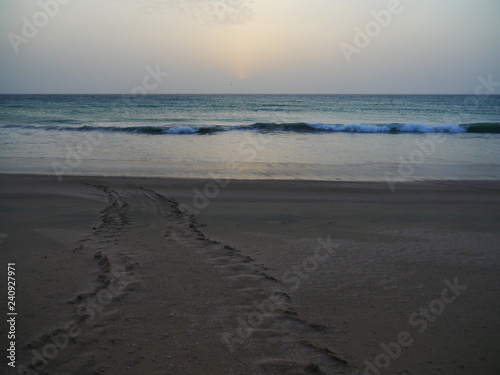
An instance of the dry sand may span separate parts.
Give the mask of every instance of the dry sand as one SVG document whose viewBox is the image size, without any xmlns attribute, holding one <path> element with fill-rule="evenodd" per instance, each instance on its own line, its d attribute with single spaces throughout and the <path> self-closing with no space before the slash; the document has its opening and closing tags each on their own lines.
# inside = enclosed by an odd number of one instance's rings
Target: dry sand
<svg viewBox="0 0 500 375">
<path fill-rule="evenodd" d="M 214 189 L 213 181 L 193 180 L 73 177 L 61 183 L 51 176 L 0 175 L 1 238 L 0 249 L 6 276 L 6 262 L 16 261 L 17 302 L 16 349 L 18 368 L 32 374 L 420 374 L 500 374 L 500 302 L 499 298 L 500 228 L 499 182 L 422 182 L 397 185 L 394 193 L 383 183 L 308 182 L 302 181 L 232 181 L 225 188 Z M 7 288 L 2 282 L 2 312 L 7 305 Z M 7 323 L 0 327 L 2 345 L 7 342 Z M 14 374 L 7 365 L 5 357 L 1 364 L 6 374 Z"/>
</svg>

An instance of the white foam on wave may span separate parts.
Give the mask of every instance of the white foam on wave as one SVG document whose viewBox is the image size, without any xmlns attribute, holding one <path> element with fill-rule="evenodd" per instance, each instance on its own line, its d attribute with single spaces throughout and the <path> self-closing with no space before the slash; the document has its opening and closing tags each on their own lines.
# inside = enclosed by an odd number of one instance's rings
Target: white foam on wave
<svg viewBox="0 0 500 375">
<path fill-rule="evenodd" d="M 368 133 L 388 133 L 393 132 L 422 133 L 462 133 L 467 131 L 465 128 L 455 124 L 431 126 L 424 124 L 415 124 L 410 123 L 408 124 L 381 124 L 377 125 L 371 124 L 359 124 L 339 125 L 317 124 L 308 124 L 312 129 L 337 132 Z"/>
<path fill-rule="evenodd" d="M 406 124 L 397 128 L 398 131 L 403 132 L 408 132 L 431 133 L 459 133 L 466 132 L 466 129 L 458 125 L 454 124 L 445 125 L 431 126 L 423 124 Z"/>
<path fill-rule="evenodd" d="M 391 127 L 387 125 L 370 125 L 360 124 L 338 125 L 314 124 L 309 124 L 309 126 L 315 129 L 320 130 L 332 131 L 341 132 L 351 132 L 356 133 L 354 132 L 365 133 L 383 133 L 391 131 Z"/>
<path fill-rule="evenodd" d="M 183 127 L 179 128 L 175 128 L 165 129 L 163 132 L 163 133 L 168 134 L 193 134 L 198 132 L 198 129 Z"/>
<path fill-rule="evenodd" d="M 78 127 L 68 126 L 42 125 L 0 125 L 0 128 L 8 128 L 65 131 L 95 131 L 118 132 L 125 132 L 139 134 L 157 134 L 184 135 L 215 132 L 220 131 L 243 130 L 247 129 L 252 130 L 260 130 L 263 128 L 267 131 L 305 131 L 304 130 L 316 131 L 376 134 L 391 133 L 467 133 L 469 125 L 448 124 L 444 125 L 430 125 L 418 123 L 396 124 L 362 124 L 358 123 L 348 124 L 324 124 L 318 123 L 278 124 L 270 123 L 263 126 L 255 127 L 255 124 L 250 126 L 226 127 L 216 126 L 194 127 L 151 127 L 147 126 L 143 127 L 139 126 L 135 127 L 122 127 L 95 125 L 86 125 Z"/>
</svg>

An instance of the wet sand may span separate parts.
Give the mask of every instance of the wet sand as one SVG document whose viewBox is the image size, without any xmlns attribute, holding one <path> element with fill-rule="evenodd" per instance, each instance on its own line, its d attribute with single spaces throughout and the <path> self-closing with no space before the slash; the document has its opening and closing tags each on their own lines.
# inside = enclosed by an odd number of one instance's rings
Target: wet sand
<svg viewBox="0 0 500 375">
<path fill-rule="evenodd" d="M 218 181 L 190 180 L 185 179 L 68 177 L 61 183 L 51 176 L 0 175 L 1 234 L 0 248 L 4 262 L 16 262 L 17 301 L 16 362 L 28 374 L 374 374 L 497 374 L 500 370 L 498 355 L 500 326 L 499 276 L 500 250 L 500 185 L 496 182 L 422 182 L 398 184 L 394 193 L 384 183 L 280 181 Z M 6 306 L 7 287 L 2 283 L 2 306 Z M 2 343 L 6 343 L 6 324 L 1 327 Z M 3 358 L 2 369 L 9 369 Z"/>
</svg>

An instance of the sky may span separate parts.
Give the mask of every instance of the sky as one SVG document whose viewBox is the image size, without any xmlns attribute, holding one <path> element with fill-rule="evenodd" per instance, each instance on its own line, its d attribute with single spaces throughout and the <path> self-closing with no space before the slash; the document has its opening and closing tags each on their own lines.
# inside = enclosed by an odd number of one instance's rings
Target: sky
<svg viewBox="0 0 500 375">
<path fill-rule="evenodd" d="M 251 93 L 366 94 L 473 94 L 480 76 L 500 82 L 500 0 L 175 0 L 1 0 L 0 7 L 0 93 L 121 93 L 144 92 L 153 94 L 172 93 Z"/>
</svg>

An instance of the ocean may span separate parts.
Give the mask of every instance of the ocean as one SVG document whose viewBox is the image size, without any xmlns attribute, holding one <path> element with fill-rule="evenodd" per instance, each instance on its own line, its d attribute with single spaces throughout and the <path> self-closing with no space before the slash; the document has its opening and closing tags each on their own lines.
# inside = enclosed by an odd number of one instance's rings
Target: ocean
<svg viewBox="0 0 500 375">
<path fill-rule="evenodd" d="M 500 96 L 421 95 L 88 95 L 0 95 L 0 173 L 54 174 L 62 182 L 67 175 L 140 176 L 201 178 L 335 180 L 346 181 L 387 181 L 391 186 L 400 181 L 421 180 L 500 180 Z"/>
</svg>

